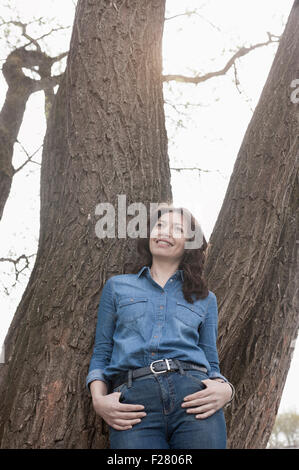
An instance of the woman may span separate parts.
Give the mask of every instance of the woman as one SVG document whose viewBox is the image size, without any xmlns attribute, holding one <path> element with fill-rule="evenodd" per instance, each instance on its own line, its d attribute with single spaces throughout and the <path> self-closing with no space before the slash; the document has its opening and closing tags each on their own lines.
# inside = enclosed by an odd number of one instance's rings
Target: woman
<svg viewBox="0 0 299 470">
<path fill-rule="evenodd" d="M 186 208 L 161 207 L 147 219 L 149 238 L 138 238 L 137 250 L 139 258 L 131 273 L 112 276 L 104 285 L 99 306 L 94 348 L 85 385 L 91 392 L 94 409 L 109 425 L 110 449 L 173 449 L 226 448 L 226 426 L 222 407 L 233 399 L 234 388 L 220 372 L 216 345 L 218 312 L 216 295 L 208 289 L 203 276 L 204 251 L 208 245 L 203 235 L 201 247 L 186 249 L 185 242 L 191 240 L 191 233 L 197 230 L 201 231 L 199 224 Z M 191 221 L 191 232 L 187 220 Z M 158 220 L 154 225 L 151 220 Z"/>
</svg>

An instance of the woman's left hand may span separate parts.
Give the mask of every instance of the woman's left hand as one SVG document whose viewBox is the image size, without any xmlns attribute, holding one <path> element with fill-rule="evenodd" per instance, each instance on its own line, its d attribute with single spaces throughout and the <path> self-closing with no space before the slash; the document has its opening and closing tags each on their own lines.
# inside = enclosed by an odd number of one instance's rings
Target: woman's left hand
<svg viewBox="0 0 299 470">
<path fill-rule="evenodd" d="M 232 389 L 228 383 L 224 382 L 219 382 L 216 380 L 207 379 L 202 381 L 206 386 L 206 388 L 195 393 L 184 397 L 184 401 L 181 406 L 184 408 L 187 408 L 186 412 L 196 414 L 195 418 L 202 419 L 206 418 L 210 416 L 225 405 L 230 399 L 232 395 Z"/>
</svg>

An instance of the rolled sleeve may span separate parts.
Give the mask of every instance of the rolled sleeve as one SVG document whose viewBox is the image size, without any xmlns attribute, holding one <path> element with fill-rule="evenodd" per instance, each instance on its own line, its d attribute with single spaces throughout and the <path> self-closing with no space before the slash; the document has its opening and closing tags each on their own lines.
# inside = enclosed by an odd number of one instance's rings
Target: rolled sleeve
<svg viewBox="0 0 299 470">
<path fill-rule="evenodd" d="M 86 387 L 89 393 L 90 393 L 90 390 L 89 385 L 92 381 L 96 380 L 100 380 L 104 382 L 108 385 L 106 380 L 103 374 L 103 370 L 101 369 L 94 369 L 89 372 L 86 378 Z"/>
<path fill-rule="evenodd" d="M 214 371 L 211 371 L 209 375 L 209 378 L 212 379 L 218 378 L 222 379 L 226 382 L 228 382 L 227 378 L 225 377 L 221 374 Z"/>
<path fill-rule="evenodd" d="M 93 351 L 89 366 L 88 374 L 86 378 L 86 387 L 88 392 L 90 393 L 90 383 L 94 380 L 101 380 L 107 384 L 104 371 L 106 367 L 110 362 L 113 348 L 113 336 L 115 328 L 116 316 L 116 310 L 112 280 L 110 277 L 106 282 L 102 290 L 101 296 L 98 309 L 97 321 L 94 344 Z"/>
<path fill-rule="evenodd" d="M 220 373 L 219 365 L 219 361 L 217 347 L 218 325 L 218 312 L 217 299 L 215 294 L 211 291 L 211 298 L 208 305 L 206 317 L 200 329 L 199 338 L 199 345 L 203 350 L 210 365 L 211 369 L 208 374 L 210 379 L 220 378 L 227 382 L 229 380 Z"/>
</svg>

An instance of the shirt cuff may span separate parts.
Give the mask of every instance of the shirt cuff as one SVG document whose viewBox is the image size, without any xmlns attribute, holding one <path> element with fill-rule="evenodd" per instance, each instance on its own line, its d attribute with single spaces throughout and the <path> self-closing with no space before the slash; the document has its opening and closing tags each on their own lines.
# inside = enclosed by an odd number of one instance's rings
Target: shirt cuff
<svg viewBox="0 0 299 470">
<path fill-rule="evenodd" d="M 219 378 L 225 381 L 226 382 L 228 382 L 228 380 L 221 374 L 215 371 L 213 372 L 212 370 L 209 375 L 209 379 L 213 380 L 214 379 Z"/>
<path fill-rule="evenodd" d="M 92 369 L 88 374 L 86 378 L 86 386 L 87 390 L 91 396 L 89 384 L 93 381 L 96 380 L 100 380 L 106 383 L 108 387 L 108 385 L 107 380 L 104 378 L 103 369 Z"/>
</svg>

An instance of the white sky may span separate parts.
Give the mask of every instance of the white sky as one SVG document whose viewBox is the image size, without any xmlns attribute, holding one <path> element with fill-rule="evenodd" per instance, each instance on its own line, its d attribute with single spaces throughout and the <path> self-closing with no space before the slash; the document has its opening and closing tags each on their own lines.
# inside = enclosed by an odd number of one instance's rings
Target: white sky
<svg viewBox="0 0 299 470">
<path fill-rule="evenodd" d="M 237 62 L 240 93 L 234 84 L 234 72 L 232 68 L 224 77 L 215 78 L 197 86 L 190 84 L 164 84 L 164 99 L 176 105 L 183 115 L 179 115 L 171 105 L 165 103 L 166 123 L 169 140 L 169 152 L 171 167 L 199 167 L 207 171 L 200 174 L 196 171 L 172 172 L 172 185 L 175 205 L 182 205 L 189 208 L 199 220 L 208 240 L 218 216 L 237 154 L 247 127 L 270 69 L 277 46 L 274 44 L 252 52 Z M 238 47 L 250 45 L 268 40 L 266 31 L 280 35 L 294 0 L 252 0 L 248 2 L 237 0 L 212 0 L 204 2 L 196 0 L 167 0 L 166 5 L 166 18 L 203 6 L 195 16 L 180 16 L 165 21 L 163 41 L 163 73 L 202 74 L 222 68 Z M 11 193 L 0 226 L 0 257 L 11 256 L 15 258 L 23 253 L 28 255 L 36 253 L 39 233 L 39 165 L 29 164 L 14 177 Z M 33 18 L 45 17 L 54 18 L 53 28 L 58 24 L 72 27 L 75 3 L 71 0 L 25 0 L 11 0 L 10 4 L 14 11 L 19 13 L 22 21 L 29 21 Z M 29 278 L 28 270 L 20 276 L 20 281 L 14 288 L 14 269 L 9 263 L 0 263 L 0 347 Z M 18 138 L 29 154 L 37 150 L 42 143 L 45 130 L 45 121 L 43 113 L 43 92 L 38 92 L 31 96 L 27 104 L 25 117 Z M 298 340 L 281 402 L 280 411 L 299 408 L 298 382 L 299 362 L 299 347 Z M 43 50 L 52 56 L 68 50 L 71 32 L 69 28 L 45 38 L 42 43 Z M 20 166 L 26 158 L 16 143 L 13 161 L 14 168 Z M 31 26 L 29 33 L 41 36 L 50 29 L 49 23 L 42 27 Z M 7 87 L 5 81 L 0 76 L 0 107 L 3 103 Z M 0 59 L 5 59 L 10 49 L 1 46 Z M 0 15 L 8 20 L 8 10 L 0 5 Z M 61 68 L 54 66 L 52 71 L 57 74 L 64 69 L 64 60 Z M 180 119 L 185 127 L 175 127 L 174 122 Z M 19 29 L 15 27 L 15 37 L 20 38 Z M 41 154 L 40 150 L 34 158 L 40 162 Z M 187 109 L 179 104 L 192 103 Z M 8 288 L 10 295 L 5 295 L 4 286 Z"/>
</svg>

